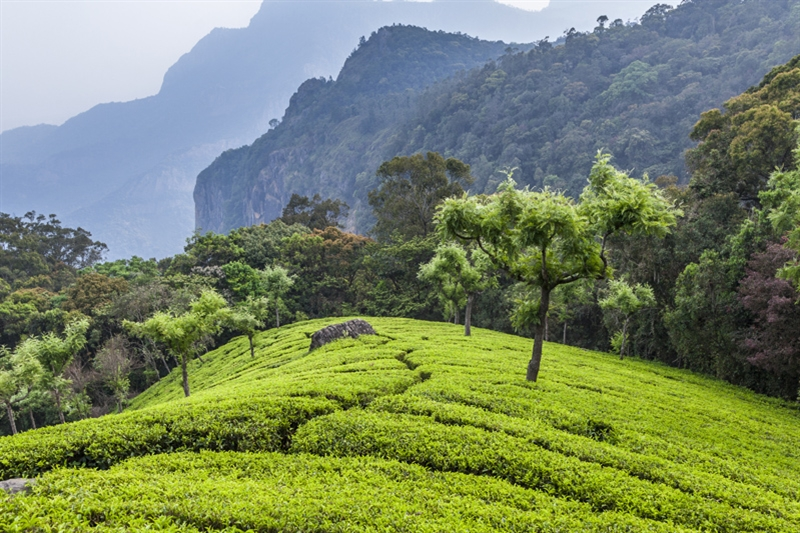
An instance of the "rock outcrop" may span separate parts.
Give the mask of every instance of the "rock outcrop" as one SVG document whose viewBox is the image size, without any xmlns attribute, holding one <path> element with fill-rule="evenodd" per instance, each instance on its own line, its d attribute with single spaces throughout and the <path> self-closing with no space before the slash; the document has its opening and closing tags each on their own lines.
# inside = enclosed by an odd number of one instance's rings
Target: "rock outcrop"
<svg viewBox="0 0 800 533">
<path fill-rule="evenodd" d="M 28 492 L 35 483 L 34 479 L 19 478 L 7 479 L 9 480 L 0 481 L 0 490 L 4 491 L 10 494 L 23 493 Z"/>
<path fill-rule="evenodd" d="M 319 330 L 313 334 L 309 351 L 313 350 L 331 342 L 346 337 L 357 338 L 361 335 L 376 335 L 376 333 L 370 324 L 364 320 L 360 319 L 355 319 L 343 323 L 331 325 Z"/>
</svg>

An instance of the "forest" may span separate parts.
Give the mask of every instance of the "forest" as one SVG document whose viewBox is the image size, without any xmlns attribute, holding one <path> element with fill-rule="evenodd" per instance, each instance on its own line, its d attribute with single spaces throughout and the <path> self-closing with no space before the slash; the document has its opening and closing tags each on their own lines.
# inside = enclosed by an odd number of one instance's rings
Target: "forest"
<svg viewBox="0 0 800 533">
<path fill-rule="evenodd" d="M 687 187 L 666 176 L 652 182 L 632 178 L 614 167 L 610 154 L 598 154 L 579 199 L 553 188 L 528 189 L 513 182 L 518 170 L 510 167 L 495 195 L 465 195 L 477 178 L 469 164 L 434 152 L 392 158 L 377 168 L 375 189 L 367 196 L 376 222 L 368 237 L 342 230 L 350 207 L 341 200 L 293 195 L 276 221 L 234 229 L 227 234 L 196 233 L 187 242 L 184 253 L 159 260 L 138 258 L 103 263 L 104 246 L 83 229 L 64 228 L 54 215 L 3 216 L 0 254 L 2 349 L 0 357 L 0 396 L 6 411 L 3 432 L 10 433 L 121 410 L 139 393 L 181 367 L 185 394 L 190 395 L 187 363 L 240 334 L 252 340 L 257 331 L 315 318 L 362 315 L 450 321 L 500 331 L 666 363 L 794 401 L 800 384 L 800 291 L 800 56 L 773 70 L 755 87 L 700 115 L 690 135 L 698 144 L 685 154 L 692 176 Z M 498 223 L 489 217 L 482 230 L 481 213 L 502 216 L 501 227 L 520 228 L 516 233 L 491 233 Z M 547 249 L 536 247 L 547 238 Z"/>
<path fill-rule="evenodd" d="M 375 171 L 381 163 L 398 155 L 434 152 L 469 163 L 476 180 L 469 188 L 472 194 L 492 194 L 504 177 L 498 170 L 517 167 L 514 179 L 524 186 L 560 188 L 575 197 L 581 193 L 598 149 L 612 153 L 615 165 L 637 177 L 674 176 L 680 184 L 687 185 L 692 172 L 683 154 L 696 143 L 688 136 L 701 113 L 716 107 L 760 81 L 773 67 L 787 62 L 800 51 L 800 4 L 795 0 L 692 0 L 673 7 L 656 4 L 635 23 L 598 17 L 596 28 L 587 32 L 568 31 L 529 45 L 503 46 L 406 26 L 385 27 L 365 38 L 345 63 L 336 79 L 311 79 L 299 87 L 280 121 L 250 145 L 227 151 L 198 175 L 195 191 L 196 227 L 219 233 L 277 218 L 292 194 L 338 198 L 353 207 L 345 226 L 359 233 L 367 233 L 375 223 L 367 196 L 378 184 Z M 447 67 L 439 77 L 431 66 Z"/>
</svg>

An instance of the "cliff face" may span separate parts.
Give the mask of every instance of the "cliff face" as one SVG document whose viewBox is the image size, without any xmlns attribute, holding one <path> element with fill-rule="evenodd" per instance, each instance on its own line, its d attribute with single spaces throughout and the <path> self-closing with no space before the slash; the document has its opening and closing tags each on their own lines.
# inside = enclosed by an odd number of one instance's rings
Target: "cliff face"
<svg viewBox="0 0 800 533">
<path fill-rule="evenodd" d="M 2 133 L 0 211 L 21 215 L 29 210 L 58 214 L 65 224 L 82 226 L 110 247 L 109 260 L 135 254 L 147 257 L 178 253 L 195 225 L 191 191 L 196 174 L 211 163 L 221 150 L 246 144 L 267 130 L 269 119 L 281 116 L 292 93 L 306 78 L 336 73 L 360 38 L 383 25 L 404 21 L 482 34 L 493 32 L 535 38 L 546 29 L 539 25 L 537 16 L 486 0 L 475 4 L 476 9 L 464 10 L 455 3 L 381 2 L 266 2 L 246 29 L 215 29 L 167 71 L 159 94 L 130 102 L 101 104 L 56 127 L 14 130 Z"/>
<path fill-rule="evenodd" d="M 759 81 L 773 66 L 784 63 L 800 51 L 800 0 L 694 0 L 674 9 L 661 4 L 648 11 L 638 24 L 604 21 L 589 33 L 570 32 L 557 47 L 546 41 L 501 55 L 495 62 L 480 61 L 501 54 L 504 45 L 485 44 L 462 36 L 437 34 L 415 28 L 387 27 L 373 36 L 349 58 L 336 81 L 308 80 L 293 97 L 281 124 L 241 151 L 224 155 L 199 175 L 195 191 L 197 227 L 218 232 L 275 218 L 293 193 L 343 199 L 352 207 L 349 229 L 368 231 L 372 224 L 366 193 L 377 185 L 375 173 L 381 162 L 397 156 L 434 150 L 470 164 L 476 179 L 472 193 L 493 193 L 503 177 L 499 169 L 515 167 L 514 180 L 535 188 L 547 186 L 579 195 L 598 150 L 611 151 L 616 165 L 636 175 L 687 177 L 683 154 L 693 143 L 687 136 L 703 111 L 717 106 Z M 478 67 L 423 90 L 433 80 L 472 66 Z"/>
<path fill-rule="evenodd" d="M 365 192 L 372 183 L 372 175 L 384 155 L 391 152 L 392 132 L 406 118 L 423 90 L 436 82 L 500 56 L 507 47 L 505 43 L 483 41 L 463 35 L 434 32 L 411 26 L 383 27 L 365 41 L 348 59 L 336 80 L 310 79 L 302 84 L 292 98 L 281 123 L 249 146 L 223 153 L 212 165 L 199 174 L 194 192 L 196 227 L 204 231 L 225 232 L 236 227 L 269 221 L 278 217 L 293 193 L 345 199 L 353 209 L 352 228 L 358 227 L 367 210 L 360 209 Z M 360 176 L 351 170 L 355 168 L 373 169 Z"/>
</svg>

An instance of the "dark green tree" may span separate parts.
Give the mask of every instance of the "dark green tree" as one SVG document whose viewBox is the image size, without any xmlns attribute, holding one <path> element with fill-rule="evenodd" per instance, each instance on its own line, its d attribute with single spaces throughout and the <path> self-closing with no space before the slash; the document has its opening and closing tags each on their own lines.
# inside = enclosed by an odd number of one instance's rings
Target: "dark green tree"
<svg viewBox="0 0 800 533">
<path fill-rule="evenodd" d="M 342 228 L 340 220 L 347 217 L 349 210 L 349 206 L 341 200 L 328 198 L 323 201 L 318 193 L 310 199 L 306 196 L 301 196 L 295 193 L 291 196 L 290 200 L 283 210 L 280 220 L 287 225 L 300 224 L 309 228 L 322 230 L 328 227 L 335 227 Z"/>
<path fill-rule="evenodd" d="M 433 231 L 433 219 L 437 205 L 446 198 L 460 196 L 464 190 L 462 186 L 473 183 L 469 166 L 454 158 L 444 159 L 439 153 L 429 152 L 423 157 L 422 153 L 409 156 L 399 156 L 382 164 L 377 172 L 380 182 L 378 188 L 369 192 L 369 203 L 372 207 L 376 222 L 373 232 L 380 241 L 387 241 L 395 233 L 406 239 L 414 237 L 425 237 Z"/>
</svg>

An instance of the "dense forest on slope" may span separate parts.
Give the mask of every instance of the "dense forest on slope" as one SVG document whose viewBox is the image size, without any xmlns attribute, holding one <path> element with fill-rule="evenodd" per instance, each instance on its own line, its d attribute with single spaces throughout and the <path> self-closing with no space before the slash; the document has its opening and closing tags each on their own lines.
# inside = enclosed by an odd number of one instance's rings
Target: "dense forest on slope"
<svg viewBox="0 0 800 533">
<path fill-rule="evenodd" d="M 364 232 L 372 224 L 365 195 L 377 184 L 374 173 L 380 163 L 397 155 L 433 150 L 469 163 L 477 180 L 471 192 L 492 193 L 502 178 L 499 169 L 519 167 L 514 179 L 537 188 L 545 185 L 579 193 L 596 152 L 602 148 L 612 152 L 616 166 L 649 176 L 674 175 L 684 184 L 689 178 L 682 153 L 693 144 L 687 135 L 701 112 L 713 108 L 757 82 L 771 67 L 785 62 L 800 51 L 800 3 L 794 0 L 691 0 L 673 9 L 661 4 L 650 9 L 637 24 L 600 18 L 594 32 L 566 32 L 563 46 L 541 41 L 531 50 L 510 51 L 500 59 L 434 87 L 411 101 L 399 95 L 374 103 L 363 97 L 364 88 L 311 81 L 304 85 L 290 104 L 283 122 L 251 146 L 220 158 L 199 176 L 195 191 L 197 227 L 220 232 L 278 216 L 276 208 L 285 204 L 292 193 L 326 195 L 343 199 L 354 207 L 349 227 Z M 365 65 L 351 61 L 342 69 L 341 79 L 356 79 Z"/>
<path fill-rule="evenodd" d="M 369 197 L 377 221 L 376 240 L 343 230 L 347 209 L 339 201 L 293 196 L 273 223 L 240 227 L 226 234 L 194 234 L 181 254 L 158 261 L 138 258 L 99 263 L 105 247 L 84 230 L 64 228 L 55 217 L 2 215 L 0 261 L 0 344 L 0 402 L 5 403 L 9 431 L 28 429 L 122 409 L 131 398 L 209 348 L 242 333 L 313 318 L 354 315 L 460 320 L 462 316 L 477 326 L 530 335 L 535 324 L 517 318 L 538 307 L 538 283 L 523 283 L 453 242 L 443 242 L 436 230 L 435 205 L 469 183 L 469 168 L 457 160 L 431 153 L 390 159 L 381 166 L 381 183 Z M 800 56 L 773 70 L 758 85 L 701 116 L 691 135 L 700 142 L 687 156 L 693 176 L 687 188 L 662 178 L 657 185 L 628 180 L 678 208 L 663 238 L 617 234 L 608 239 L 606 251 L 611 271 L 553 293 L 545 320 L 545 339 L 650 359 L 708 374 L 773 395 L 796 400 L 800 381 L 799 308 L 795 303 L 800 297 L 800 130 Z M 215 305 L 220 319 L 180 351 L 163 338 L 139 334 L 131 325 L 156 317 L 188 320 L 203 301 Z M 601 160 L 592 169 L 629 179 Z"/>
<path fill-rule="evenodd" d="M 0 136 L 0 171 L 4 179 L 0 211 L 20 216 L 29 211 L 58 214 L 67 225 L 93 228 L 95 236 L 109 245 L 109 253 L 114 260 L 132 255 L 163 256 L 178 253 L 194 227 L 194 207 L 191 195 L 197 174 L 225 149 L 251 142 L 268 128 L 269 120 L 282 115 L 294 91 L 307 77 L 336 74 L 361 37 L 384 25 L 395 23 L 425 25 L 434 30 L 461 31 L 494 39 L 530 41 L 562 26 L 574 3 L 554 0 L 544 13 L 530 13 L 490 0 L 473 1 L 467 10 L 451 2 L 430 2 L 357 0 L 345 2 L 265 2 L 246 28 L 215 28 L 168 69 L 158 94 L 126 102 L 101 103 L 58 126 L 30 126 L 4 132 Z M 586 28 L 592 18 L 581 16 L 569 23 Z M 622 6 L 618 11 L 630 13 L 630 6 Z"/>
<path fill-rule="evenodd" d="M 0 438 L 0 478 L 38 475 L 32 493 L 0 499 L 0 521 L 8 532 L 57 529 L 67 531 L 294 531 L 345 532 L 522 531 L 791 532 L 798 531 L 798 415 L 796 409 L 726 384 L 650 362 L 630 360 L 553 344 L 545 349 L 547 373 L 536 385 L 524 381 L 521 371 L 528 357 L 529 340 L 481 329 L 466 338 L 458 326 L 403 319 L 371 318 L 376 334 L 341 340 L 309 352 L 309 335 L 337 319 L 304 322 L 256 335 L 256 355 L 251 357 L 246 338 L 235 339 L 190 365 L 196 394 L 183 400 L 176 372 L 138 398 L 126 413 Z"/>
<path fill-rule="evenodd" d="M 353 190 L 362 186 L 349 170 L 367 165 L 374 146 L 382 144 L 387 126 L 402 121 L 421 91 L 435 82 L 459 71 L 475 67 L 503 54 L 508 45 L 501 42 L 486 42 L 463 35 L 434 32 L 415 27 L 394 26 L 382 28 L 361 43 L 346 62 L 336 80 L 313 79 L 306 81 L 292 98 L 282 122 L 250 146 L 225 152 L 207 169 L 200 174 L 195 191 L 197 225 L 204 231 L 224 232 L 236 227 L 277 219 L 293 192 L 349 199 Z"/>
</svg>

